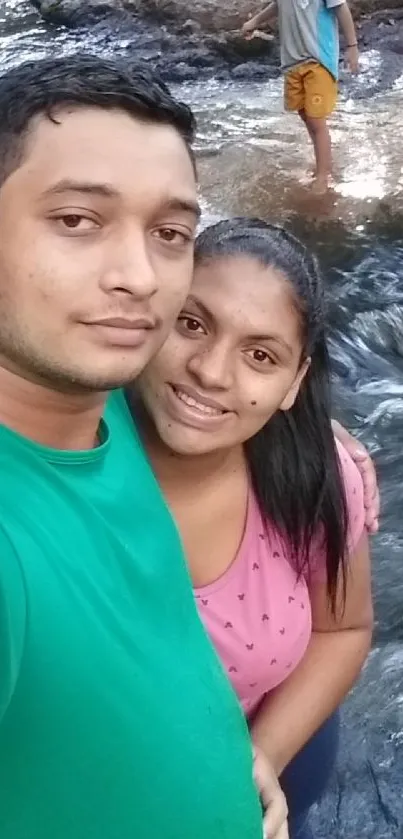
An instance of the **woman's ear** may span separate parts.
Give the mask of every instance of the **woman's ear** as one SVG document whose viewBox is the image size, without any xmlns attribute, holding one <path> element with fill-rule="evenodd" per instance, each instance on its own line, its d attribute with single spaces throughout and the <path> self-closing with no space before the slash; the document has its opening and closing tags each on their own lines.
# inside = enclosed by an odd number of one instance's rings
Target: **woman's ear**
<svg viewBox="0 0 403 839">
<path fill-rule="evenodd" d="M 293 406 L 297 397 L 300 387 L 311 364 L 311 359 L 309 356 L 302 364 L 298 371 L 294 381 L 288 392 L 280 405 L 280 410 L 285 411 L 290 410 Z"/>
</svg>

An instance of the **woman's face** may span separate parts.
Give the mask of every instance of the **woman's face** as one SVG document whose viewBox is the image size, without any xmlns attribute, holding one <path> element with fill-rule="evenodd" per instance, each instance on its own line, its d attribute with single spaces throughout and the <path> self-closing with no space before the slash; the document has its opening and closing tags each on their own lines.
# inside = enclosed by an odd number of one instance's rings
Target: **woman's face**
<svg viewBox="0 0 403 839">
<path fill-rule="evenodd" d="M 217 257 L 196 267 L 190 294 L 166 343 L 138 380 L 140 394 L 161 438 L 174 452 L 185 455 L 204 454 L 238 445 L 255 435 L 277 410 L 289 410 L 295 399 L 309 362 L 300 365 L 302 350 L 300 320 L 294 304 L 291 288 L 281 273 L 262 265 L 252 257 Z"/>
</svg>

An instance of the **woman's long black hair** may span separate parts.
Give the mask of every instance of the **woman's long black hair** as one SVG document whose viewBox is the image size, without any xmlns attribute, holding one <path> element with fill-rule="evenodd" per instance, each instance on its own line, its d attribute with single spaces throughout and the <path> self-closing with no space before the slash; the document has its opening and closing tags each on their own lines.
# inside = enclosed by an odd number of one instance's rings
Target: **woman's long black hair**
<svg viewBox="0 0 403 839">
<path fill-rule="evenodd" d="M 338 581 L 342 579 L 345 590 L 345 566 L 347 547 L 347 511 L 343 480 L 331 425 L 330 364 L 326 336 L 324 294 L 322 281 L 316 260 L 299 240 L 282 228 L 257 219 L 235 218 L 220 222 L 202 231 L 196 240 L 195 253 L 196 265 L 214 258 L 242 255 L 254 258 L 261 264 L 281 272 L 291 286 L 301 322 L 303 347 L 301 362 L 310 357 L 311 362 L 292 408 L 287 411 L 278 411 L 255 436 L 246 442 L 245 449 L 253 487 L 263 517 L 275 525 L 287 541 L 298 573 L 309 575 L 311 551 L 314 539 L 322 538 L 326 556 L 327 588 L 331 607 L 335 612 Z"/>
</svg>

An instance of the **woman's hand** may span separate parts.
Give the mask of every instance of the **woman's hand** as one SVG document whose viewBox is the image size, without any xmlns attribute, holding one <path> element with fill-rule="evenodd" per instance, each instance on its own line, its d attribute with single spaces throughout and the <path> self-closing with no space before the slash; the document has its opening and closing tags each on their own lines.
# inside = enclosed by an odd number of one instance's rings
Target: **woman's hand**
<svg viewBox="0 0 403 839">
<path fill-rule="evenodd" d="M 289 839 L 288 827 L 287 823 L 288 809 L 284 793 L 281 788 L 276 774 L 272 766 L 262 750 L 254 745 L 254 777 L 265 812 L 263 824 L 263 835 L 264 839 Z"/>
<path fill-rule="evenodd" d="M 373 462 L 366 448 L 358 441 L 336 420 L 332 420 L 332 425 L 335 436 L 343 445 L 356 465 L 360 473 L 363 482 L 364 490 L 365 518 L 365 524 L 367 529 L 370 534 L 375 534 L 379 528 L 380 502 L 380 496 L 375 467 Z"/>
</svg>

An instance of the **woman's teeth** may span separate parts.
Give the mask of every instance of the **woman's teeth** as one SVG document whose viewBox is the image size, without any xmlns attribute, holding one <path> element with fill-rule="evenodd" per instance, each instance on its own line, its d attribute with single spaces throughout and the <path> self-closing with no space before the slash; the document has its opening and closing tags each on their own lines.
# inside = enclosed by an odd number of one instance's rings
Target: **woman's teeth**
<svg viewBox="0 0 403 839">
<path fill-rule="evenodd" d="M 194 408 L 203 413 L 207 415 L 214 416 L 219 416 L 225 413 L 224 411 L 204 404 L 197 401 L 196 399 L 184 392 L 175 388 L 174 387 L 174 392 L 178 399 L 190 407 Z"/>
</svg>

